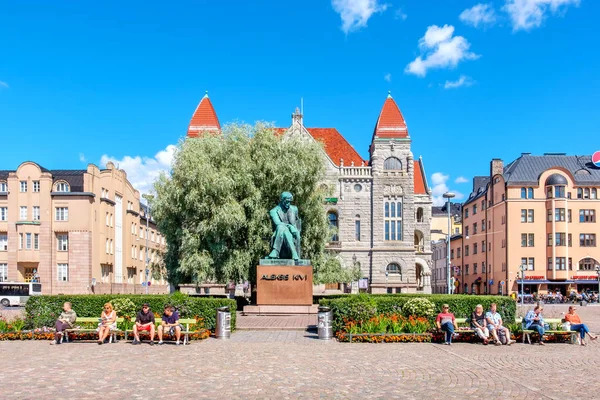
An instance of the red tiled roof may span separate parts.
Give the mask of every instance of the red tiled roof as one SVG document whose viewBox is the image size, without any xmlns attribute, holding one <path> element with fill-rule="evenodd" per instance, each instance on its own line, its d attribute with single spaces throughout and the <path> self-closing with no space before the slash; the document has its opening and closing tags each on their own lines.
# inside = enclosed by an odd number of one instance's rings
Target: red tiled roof
<svg viewBox="0 0 600 400">
<path fill-rule="evenodd" d="M 215 111 L 207 93 L 202 99 L 196 109 L 189 124 L 187 135 L 189 137 L 197 137 L 200 132 L 209 131 L 220 131 L 221 127 Z"/>
<path fill-rule="evenodd" d="M 403 116 L 396 103 L 389 94 L 388 97 L 384 103 L 377 122 L 374 132 L 374 138 L 404 138 L 408 137 L 407 127 Z"/>
<path fill-rule="evenodd" d="M 414 194 L 427 194 L 426 189 L 425 182 L 421 165 L 420 161 L 416 160 L 415 162 L 414 160 Z"/>
</svg>

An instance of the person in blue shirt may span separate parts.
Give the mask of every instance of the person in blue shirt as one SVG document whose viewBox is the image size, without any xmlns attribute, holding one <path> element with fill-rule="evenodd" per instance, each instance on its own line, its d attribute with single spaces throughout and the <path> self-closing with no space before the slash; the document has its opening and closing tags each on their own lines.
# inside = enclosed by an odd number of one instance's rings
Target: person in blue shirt
<svg viewBox="0 0 600 400">
<path fill-rule="evenodd" d="M 525 329 L 536 331 L 540 335 L 539 344 L 544 346 L 544 341 L 545 327 L 543 318 L 542 313 L 543 308 L 541 305 L 537 305 L 534 309 L 529 311 L 526 315 L 524 319 L 525 325 Z"/>
<path fill-rule="evenodd" d="M 178 313 L 173 306 L 167 304 L 164 308 L 164 312 L 162 316 L 161 326 L 158 327 L 159 345 L 163 345 L 163 335 L 168 333 L 172 336 L 174 335 L 176 338 L 176 345 L 180 345 L 180 339 L 181 335 L 182 327 L 179 322 L 179 317 Z"/>
</svg>

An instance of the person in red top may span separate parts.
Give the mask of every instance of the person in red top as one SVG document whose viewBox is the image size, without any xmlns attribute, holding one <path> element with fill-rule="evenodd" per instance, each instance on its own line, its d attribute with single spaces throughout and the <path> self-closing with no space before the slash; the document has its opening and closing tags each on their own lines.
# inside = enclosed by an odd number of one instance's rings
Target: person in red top
<svg viewBox="0 0 600 400">
<path fill-rule="evenodd" d="M 579 332 L 580 336 L 580 343 L 582 346 L 586 346 L 585 338 L 586 332 L 592 341 L 596 340 L 599 337 L 591 335 L 587 326 L 588 325 L 583 324 L 579 316 L 575 312 L 576 309 L 575 306 L 570 306 L 567 314 L 565 316 L 563 321 L 571 323 L 570 330 L 575 331 Z"/>
<path fill-rule="evenodd" d="M 458 327 L 455 318 L 454 314 L 449 312 L 449 305 L 445 303 L 442 307 L 442 312 L 437 315 L 436 322 L 437 328 L 445 332 L 445 345 L 451 345 L 451 344 L 455 329 L 458 330 Z"/>
</svg>

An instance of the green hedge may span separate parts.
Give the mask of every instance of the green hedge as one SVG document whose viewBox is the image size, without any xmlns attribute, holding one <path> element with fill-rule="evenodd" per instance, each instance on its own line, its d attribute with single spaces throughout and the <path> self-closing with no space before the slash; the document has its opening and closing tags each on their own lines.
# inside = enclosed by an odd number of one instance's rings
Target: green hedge
<svg viewBox="0 0 600 400">
<path fill-rule="evenodd" d="M 26 325 L 27 329 L 40 328 L 44 326 L 53 327 L 58 316 L 62 311 L 63 302 L 70 301 L 73 309 L 79 317 L 100 317 L 104 304 L 116 298 L 128 298 L 135 304 L 137 309 L 141 309 L 142 303 L 149 303 L 151 310 L 155 313 L 162 314 L 164 305 L 171 304 L 178 309 L 181 318 L 192 318 L 201 317 L 204 321 L 204 327 L 214 331 L 216 323 L 216 308 L 229 305 L 231 312 L 231 329 L 235 330 L 236 312 L 236 300 L 220 298 L 204 298 L 189 296 L 178 292 L 170 295 L 89 295 L 31 296 L 26 305 Z"/>
<path fill-rule="evenodd" d="M 486 312 L 491 303 L 496 303 L 498 311 L 507 323 L 514 321 L 516 310 L 516 302 L 512 298 L 505 296 L 446 295 L 442 294 L 429 295 L 419 294 L 385 294 L 377 295 L 361 294 L 359 295 L 349 295 L 333 298 L 323 298 L 318 301 L 320 305 L 332 307 L 333 315 L 333 326 L 334 332 L 341 331 L 344 325 L 344 320 L 364 321 L 377 314 L 402 314 L 402 306 L 409 300 L 416 297 L 426 298 L 435 304 L 436 312 L 441 312 L 441 306 L 445 303 L 449 304 L 450 310 L 458 318 L 465 318 L 470 316 L 477 304 L 482 304 Z"/>
</svg>

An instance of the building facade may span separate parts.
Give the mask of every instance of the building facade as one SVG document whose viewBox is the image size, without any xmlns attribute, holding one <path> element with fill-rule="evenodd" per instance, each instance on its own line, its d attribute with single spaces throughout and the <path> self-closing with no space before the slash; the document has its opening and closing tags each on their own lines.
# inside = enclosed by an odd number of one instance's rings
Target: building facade
<svg viewBox="0 0 600 400">
<path fill-rule="evenodd" d="M 525 152 L 518 158 L 506 166 L 498 158 L 491 161 L 489 176 L 475 178 L 473 191 L 463 206 L 463 225 L 462 262 L 459 275 L 461 293 L 494 294 L 507 294 L 520 292 L 522 282 L 526 293 L 543 293 L 559 291 L 565 294 L 571 290 L 597 290 L 600 277 L 595 268 L 600 267 L 600 250 L 597 245 L 599 226 L 597 216 L 600 211 L 600 169 L 591 162 L 591 156 L 570 156 L 558 153 L 548 153 L 538 157 Z M 525 279 L 521 282 L 521 265 L 525 270 Z"/>
<path fill-rule="evenodd" d="M 125 171 L 119 169 L 109 162 L 104 170 L 91 164 L 84 170 L 48 170 L 33 162 L 23 162 L 16 170 L 0 171 L 0 281 L 28 282 L 34 280 L 41 282 L 43 294 L 128 293 L 144 293 L 142 283 L 146 281 L 145 253 L 147 248 L 151 267 L 160 268 L 164 246 L 164 240 L 150 219 L 146 228 L 146 209 L 140 205 L 140 194 L 128 181 Z M 167 292 L 168 287 L 163 280 L 151 280 L 150 291 L 154 293 Z"/>
<path fill-rule="evenodd" d="M 432 247 L 432 260 L 433 264 L 432 279 L 432 289 L 433 293 L 448 293 L 447 270 L 447 254 L 448 220 L 450 219 L 450 235 L 460 235 L 462 228 L 462 204 L 458 203 L 449 203 L 450 207 L 450 218 L 448 215 L 448 202 L 442 206 L 436 206 L 432 207 L 431 233 Z"/>
<path fill-rule="evenodd" d="M 370 158 L 365 161 L 335 128 L 305 128 L 302 114 L 297 110 L 292 116 L 292 124 L 287 128 L 275 128 L 276 132 L 284 135 L 301 137 L 323 143 L 326 159 L 326 177 L 323 183 L 331 194 L 324 207 L 331 225 L 338 229 L 328 246 L 330 250 L 336 252 L 344 266 L 359 265 L 364 277 L 368 279 L 370 292 L 383 293 L 417 292 L 431 293 L 431 273 L 432 269 L 431 240 L 432 199 L 421 158 L 415 160 L 411 150 L 411 139 L 403 116 L 392 97 L 388 95 L 377 119 L 369 151 Z M 188 137 L 196 137 L 202 131 L 220 131 L 220 125 L 215 111 L 207 95 L 199 103 L 188 128 Z"/>
</svg>

